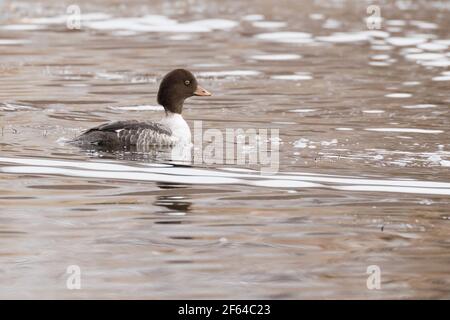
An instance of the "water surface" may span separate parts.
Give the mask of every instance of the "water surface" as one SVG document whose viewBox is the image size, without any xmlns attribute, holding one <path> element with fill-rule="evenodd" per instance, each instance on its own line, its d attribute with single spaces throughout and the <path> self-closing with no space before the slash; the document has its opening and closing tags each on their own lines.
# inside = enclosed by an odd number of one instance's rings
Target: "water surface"
<svg viewBox="0 0 450 320">
<path fill-rule="evenodd" d="M 367 3 L 359 1 L 278 1 L 276 7 L 269 1 L 223 2 L 217 1 L 128 1 L 126 5 L 100 0 L 78 2 L 82 11 L 81 30 L 68 30 L 65 12 L 70 2 L 7 1 L 0 4 L 0 296 L 4 298 L 287 298 L 450 298 L 450 211 L 450 122 L 449 117 L 450 45 L 449 4 L 445 1 L 381 1 L 383 18 L 381 30 L 368 30 L 365 21 Z M 279 173 L 271 176 L 260 176 L 257 167 L 226 165 L 180 166 L 145 155 L 86 152 L 63 143 L 85 129 L 109 120 L 136 119 L 159 119 L 162 112 L 154 100 L 160 79 L 167 72 L 180 66 L 194 71 L 200 83 L 215 95 L 209 98 L 192 98 L 186 103 L 184 114 L 192 128 L 193 120 L 202 120 L 204 129 L 249 128 L 280 129 Z M 82 269 L 82 290 L 66 289 L 66 267 L 77 264 Z M 367 290 L 367 266 L 378 265 L 382 273 L 382 290 Z"/>
</svg>

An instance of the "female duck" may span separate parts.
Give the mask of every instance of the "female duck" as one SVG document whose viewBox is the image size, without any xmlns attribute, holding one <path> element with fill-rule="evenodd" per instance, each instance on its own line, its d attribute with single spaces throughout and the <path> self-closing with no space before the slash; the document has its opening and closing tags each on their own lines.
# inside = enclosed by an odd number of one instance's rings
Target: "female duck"
<svg viewBox="0 0 450 320">
<path fill-rule="evenodd" d="M 125 121 L 120 121 L 104 124 L 87 130 L 74 140 L 75 143 L 85 146 L 100 147 L 108 149 L 135 149 L 139 150 L 146 149 L 150 147 L 167 147 L 179 144 L 189 144 L 191 141 L 191 133 L 188 125 L 181 115 L 183 106 L 184 100 L 192 96 L 210 96 L 210 93 L 197 84 L 197 80 L 192 73 L 184 69 L 176 69 L 167 74 L 163 79 L 160 85 L 157 97 L 158 103 L 164 107 L 166 113 L 164 118 L 158 122 L 142 121 L 131 120 Z"/>
</svg>

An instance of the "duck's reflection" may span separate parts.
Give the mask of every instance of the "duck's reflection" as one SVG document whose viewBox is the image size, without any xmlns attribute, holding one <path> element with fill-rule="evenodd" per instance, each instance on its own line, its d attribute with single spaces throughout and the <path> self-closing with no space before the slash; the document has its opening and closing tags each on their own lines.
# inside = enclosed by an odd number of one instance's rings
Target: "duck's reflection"
<svg viewBox="0 0 450 320">
<path fill-rule="evenodd" d="M 192 202 L 188 201 L 189 199 L 186 194 L 185 196 L 182 191 L 187 189 L 186 185 L 162 182 L 158 182 L 157 185 L 160 189 L 168 190 L 167 194 L 158 196 L 154 204 L 154 205 L 165 208 L 165 209 L 162 213 L 172 215 L 185 215 L 191 210 Z M 176 190 L 176 194 L 175 194 L 170 190 Z M 166 209 L 170 211 L 168 213 Z"/>
<path fill-rule="evenodd" d="M 188 201 L 185 200 L 188 199 L 182 196 L 159 196 L 155 202 L 154 201 L 154 205 L 158 206 L 163 207 L 170 210 L 171 211 L 181 212 L 186 214 L 187 213 L 191 210 L 192 203 Z"/>
</svg>

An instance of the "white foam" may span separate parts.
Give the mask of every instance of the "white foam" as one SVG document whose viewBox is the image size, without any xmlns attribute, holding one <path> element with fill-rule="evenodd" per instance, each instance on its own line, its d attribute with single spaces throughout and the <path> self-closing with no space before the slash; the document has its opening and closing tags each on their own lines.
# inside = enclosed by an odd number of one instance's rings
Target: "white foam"
<svg viewBox="0 0 450 320">
<path fill-rule="evenodd" d="M 433 134 L 437 134 L 445 132 L 441 130 L 429 130 L 425 129 L 407 128 L 368 128 L 364 130 L 370 131 L 383 132 L 387 132 L 406 133 L 423 133 L 428 134 L 426 133 Z"/>
<path fill-rule="evenodd" d="M 292 60 L 302 59 L 301 58 L 303 57 L 301 55 L 295 54 L 265 54 L 263 55 L 254 55 L 249 58 L 253 59 L 258 60 L 275 61 Z"/>
</svg>

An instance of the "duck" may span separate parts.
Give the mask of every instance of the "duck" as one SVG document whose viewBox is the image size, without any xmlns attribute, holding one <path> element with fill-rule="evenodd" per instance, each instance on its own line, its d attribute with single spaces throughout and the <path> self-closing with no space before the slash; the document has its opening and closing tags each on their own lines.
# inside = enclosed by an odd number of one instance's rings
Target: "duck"
<svg viewBox="0 0 450 320">
<path fill-rule="evenodd" d="M 211 93 L 199 85 L 194 75 L 189 71 L 185 69 L 175 69 L 164 76 L 160 84 L 157 96 L 157 103 L 164 107 L 165 115 L 159 122 L 149 121 L 129 120 L 110 122 L 88 129 L 75 138 L 72 142 L 80 146 L 106 149 L 110 151 L 117 150 L 147 150 L 154 147 L 172 147 L 176 145 L 187 145 L 191 143 L 191 132 L 189 126 L 182 116 L 183 106 L 185 100 L 193 96 L 211 96 Z"/>
</svg>

